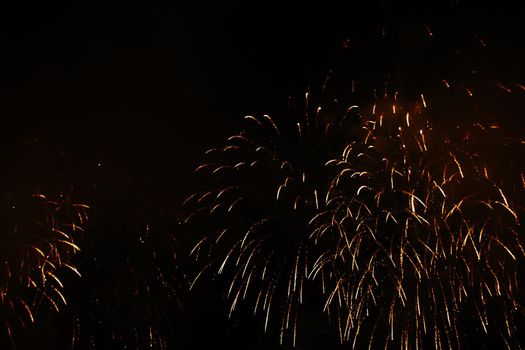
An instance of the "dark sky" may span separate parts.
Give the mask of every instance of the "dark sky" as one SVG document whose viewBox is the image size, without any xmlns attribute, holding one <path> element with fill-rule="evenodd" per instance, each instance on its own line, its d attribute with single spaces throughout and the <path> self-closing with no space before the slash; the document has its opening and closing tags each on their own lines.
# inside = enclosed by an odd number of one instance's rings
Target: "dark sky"
<svg viewBox="0 0 525 350">
<path fill-rule="evenodd" d="M 21 139 L 52 133 L 51 140 L 99 156 L 101 162 L 123 163 L 118 167 L 144 169 L 148 180 L 158 176 L 175 179 L 187 178 L 187 172 L 205 147 L 223 139 L 245 114 L 270 113 L 291 94 L 304 91 L 309 81 L 327 70 L 338 42 L 343 38 L 344 21 L 338 7 L 297 5 L 292 6 L 257 4 L 215 4 L 194 2 L 150 3 L 135 4 L 112 1 L 96 4 L 92 2 L 60 2 L 33 4 L 18 1 L 2 5 L 1 18 L 2 65 L 0 69 L 0 102 L 6 136 Z"/>
<path fill-rule="evenodd" d="M 0 27 L 1 56 L 0 79 L 0 105 L 6 136 L 20 138 L 56 131 L 52 139 L 65 144 L 116 162 L 123 161 L 122 167 L 148 169 L 149 176 L 188 177 L 186 170 L 206 146 L 212 145 L 235 130 L 241 117 L 248 114 L 272 113 L 286 102 L 287 96 L 301 94 L 321 80 L 334 63 L 341 41 L 349 36 L 358 37 L 370 28 L 386 24 L 401 28 L 404 22 L 425 21 L 452 28 L 444 42 L 453 48 L 455 38 L 480 32 L 493 45 L 500 45 L 502 50 L 492 49 L 502 57 L 495 66 L 509 75 L 522 73 L 514 51 L 523 33 L 518 10 L 498 3 L 483 6 L 462 2 L 446 2 L 442 6 L 405 2 L 356 1 L 308 4 L 304 3 L 274 4 L 265 3 L 165 2 L 138 3 L 110 1 L 99 3 L 89 1 L 38 3 L 23 1 L 9 1 L 2 4 Z M 384 52 L 392 62 L 412 53 Z M 417 67 L 420 63 L 415 59 L 404 64 Z"/>
<path fill-rule="evenodd" d="M 34 139 L 44 139 L 50 147 L 66 152 L 80 164 L 76 171 L 88 179 L 100 166 L 113 175 L 110 183 L 124 193 L 131 188 L 147 208 L 150 202 L 163 207 L 176 207 L 192 185 L 192 170 L 205 149 L 219 142 L 239 128 L 241 117 L 250 114 L 271 114 L 281 109 L 289 96 L 302 94 L 311 86 L 318 84 L 340 58 L 341 42 L 347 38 L 374 38 L 367 32 L 386 23 L 400 29 L 400 47 L 411 48 L 410 30 L 402 31 L 413 23 L 431 23 L 447 34 L 440 45 L 452 51 L 476 52 L 464 38 L 483 36 L 491 46 L 486 58 L 478 59 L 485 75 L 523 82 L 525 75 L 521 59 L 524 55 L 524 16 L 518 6 L 497 2 L 485 5 L 460 1 L 443 1 L 441 5 L 388 1 L 359 1 L 271 4 L 267 2 L 175 1 L 168 2 L 94 1 L 6 1 L 0 4 L 0 148 L 9 150 Z M 260 331 L 260 322 L 255 322 L 255 329 L 235 321 L 223 325 L 219 297 L 200 291 L 206 307 L 197 308 L 191 321 L 185 325 L 180 348 L 212 347 L 242 349 L 248 340 L 256 349 L 268 348 L 276 339 L 266 340 Z M 411 51 L 394 50 L 382 53 L 392 68 L 398 63 L 401 71 L 416 74 L 429 66 L 429 57 L 415 49 Z M 325 338 L 312 336 L 314 345 Z M 364 46 L 375 47 L 372 40 Z M 406 51 L 414 55 L 405 58 Z M 365 68 L 374 69 L 370 62 Z"/>
</svg>

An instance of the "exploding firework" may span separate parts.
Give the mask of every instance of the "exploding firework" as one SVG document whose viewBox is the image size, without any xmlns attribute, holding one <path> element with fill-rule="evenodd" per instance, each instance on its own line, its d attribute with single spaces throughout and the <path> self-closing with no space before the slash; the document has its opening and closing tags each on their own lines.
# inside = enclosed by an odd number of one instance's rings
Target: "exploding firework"
<svg viewBox="0 0 525 350">
<path fill-rule="evenodd" d="M 78 276 L 80 273 L 72 261 L 73 255 L 79 251 L 78 240 L 82 237 L 87 218 L 87 205 L 75 201 L 69 189 L 53 186 L 53 178 L 44 173 L 39 179 L 40 183 L 36 184 L 34 180 L 34 165 L 40 173 L 41 167 L 35 166 L 40 162 L 49 163 L 54 157 L 43 157 L 40 151 L 36 152 L 38 157 L 34 158 L 34 148 L 43 146 L 39 142 L 25 148 L 19 153 L 14 150 L 4 153 L 2 160 L 4 169 L 2 181 L 0 251 L 2 262 L 0 273 L 0 315 L 5 333 L 1 336 L 14 347 L 16 338 L 20 336 L 19 330 L 26 328 L 40 318 L 41 314 L 50 309 L 57 311 L 69 303 L 64 293 L 65 285 L 62 278 L 66 271 Z M 26 162 L 30 163 L 29 168 L 29 182 L 25 172 Z"/>
<path fill-rule="evenodd" d="M 184 273 L 179 270 L 177 255 L 178 248 L 174 238 L 178 228 L 178 220 L 175 214 L 150 204 L 148 211 L 138 209 L 144 204 L 129 194 L 134 193 L 127 184 L 123 187 L 106 180 L 99 180 L 91 199 L 94 203 L 85 237 L 78 244 L 82 250 L 75 257 L 74 261 L 83 278 L 69 285 L 65 293 L 70 302 L 59 314 L 51 315 L 38 329 L 49 349 L 96 349 L 109 346 L 116 349 L 170 349 L 173 345 L 177 326 L 177 317 L 182 307 L 181 297 L 185 287 Z"/>
<path fill-rule="evenodd" d="M 291 343 L 295 344 L 299 314 L 305 299 L 307 280 L 311 262 L 311 247 L 308 235 L 308 221 L 319 209 L 326 193 L 329 176 L 323 164 L 337 153 L 343 130 L 351 130 L 350 119 L 336 118 L 336 104 L 327 103 L 326 111 L 319 108 L 322 92 L 318 92 L 320 97 L 315 100 L 309 92 L 302 102 L 291 101 L 287 113 L 278 118 L 245 116 L 245 128 L 238 134 L 230 137 L 223 147 L 211 149 L 206 152 L 206 161 L 197 167 L 196 171 L 208 185 L 208 189 L 194 194 L 186 200 L 185 205 L 191 210 L 186 222 L 192 224 L 203 237 L 195 246 L 192 253 L 205 266 L 197 275 L 194 284 L 204 273 L 227 276 L 226 296 L 230 304 L 230 317 L 243 301 L 250 300 L 253 314 L 263 314 L 265 331 L 271 322 L 279 324 L 281 344 L 286 334 L 291 334 Z"/>
<path fill-rule="evenodd" d="M 393 98 L 382 99 L 369 108 L 361 108 L 362 133 L 348 144 L 340 156 L 326 164 L 338 170 L 327 195 L 326 208 L 312 220 L 313 230 L 312 239 L 332 248 L 319 256 L 311 271 L 312 278 L 320 280 L 327 297 L 325 308 L 336 320 L 341 340 L 351 342 L 354 347 L 455 348 L 470 344 L 465 331 L 460 329 L 463 322 L 474 321 L 485 334 L 498 334 L 509 349 L 517 346 L 513 314 L 518 308 L 516 297 L 517 287 L 516 260 L 524 255 L 516 205 L 492 177 L 485 163 L 453 139 L 448 139 L 444 133 L 433 129 L 423 109 L 402 108 L 395 93 Z"/>
<path fill-rule="evenodd" d="M 2 154 L 2 166 L 9 171 L 2 172 L 2 231 L 0 236 L 2 263 L 0 286 L 2 292 L 0 320 L 5 324 L 5 347 L 29 348 L 38 347 L 53 349 L 80 349 L 106 347 L 140 349 L 144 348 L 161 349 L 171 348 L 174 343 L 185 280 L 178 266 L 178 250 L 174 239 L 179 223 L 177 215 L 155 203 L 146 203 L 145 196 L 140 196 L 137 184 L 98 157 L 81 157 L 80 151 L 72 156 L 54 145 L 60 135 L 55 139 L 41 137 L 33 142 L 12 147 Z M 89 199 L 91 209 L 77 199 Z M 89 222 L 86 214 L 89 210 Z"/>
</svg>

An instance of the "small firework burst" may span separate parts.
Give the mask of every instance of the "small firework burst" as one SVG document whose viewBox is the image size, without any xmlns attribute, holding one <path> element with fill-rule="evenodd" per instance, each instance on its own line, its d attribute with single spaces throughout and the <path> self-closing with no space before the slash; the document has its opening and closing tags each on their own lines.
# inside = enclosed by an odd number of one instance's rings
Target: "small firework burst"
<svg viewBox="0 0 525 350">
<path fill-rule="evenodd" d="M 313 239 L 333 248 L 320 254 L 312 269 L 312 278 L 320 279 L 327 296 L 325 308 L 337 321 L 341 340 L 351 342 L 354 347 L 400 346 L 410 348 L 460 348 L 466 341 L 460 323 L 472 316 L 484 333 L 499 334 L 504 344 L 516 344 L 512 312 L 518 308 L 516 300 L 517 281 L 515 263 L 524 252 L 519 232 L 519 222 L 514 203 L 497 183 L 489 175 L 485 164 L 464 149 L 460 143 L 448 139 L 433 129 L 424 113 L 402 108 L 395 99 L 385 100 L 361 111 L 363 132 L 346 147 L 339 157 L 329 162 L 337 171 L 327 197 L 326 209 L 313 218 Z M 502 324 L 497 322 L 498 316 L 488 311 L 493 303 L 500 305 Z"/>
<path fill-rule="evenodd" d="M 2 196 L 0 200 L 0 255 L 2 259 L 0 271 L 0 316 L 5 333 L 1 336 L 14 347 L 16 338 L 21 336 L 17 329 L 26 329 L 28 325 L 36 321 L 42 311 L 51 309 L 57 311 L 67 304 L 62 279 L 65 269 L 76 275 L 81 275 L 72 261 L 73 255 L 79 251 L 78 240 L 82 237 L 87 218 L 88 206 L 71 199 L 69 189 L 52 190 L 51 181 L 44 179 L 48 174 L 42 175 L 37 186 L 34 182 L 33 164 L 29 165 L 32 170 L 27 181 L 27 174 L 21 169 L 28 164 L 17 164 L 26 161 L 36 163 L 49 161 L 49 157 L 26 158 L 27 153 L 13 155 L 14 151 L 3 154 L 2 162 L 5 167 L 2 184 Z M 32 151 L 34 144 L 24 151 Z"/>
<path fill-rule="evenodd" d="M 99 181 L 92 198 L 94 204 L 85 237 L 77 244 L 83 249 L 74 259 L 75 264 L 82 274 L 82 278 L 74 284 L 70 284 L 65 293 L 71 303 L 58 314 L 52 315 L 38 330 L 44 334 L 46 346 L 51 349 L 96 349 L 109 346 L 116 349 L 168 349 L 173 346 L 178 314 L 182 307 L 182 291 L 186 290 L 184 274 L 178 267 L 177 248 L 175 237 L 179 223 L 176 214 L 151 205 L 147 212 L 136 208 L 143 204 L 129 194 L 134 193 L 128 185 L 121 187 L 112 182 Z"/>
</svg>

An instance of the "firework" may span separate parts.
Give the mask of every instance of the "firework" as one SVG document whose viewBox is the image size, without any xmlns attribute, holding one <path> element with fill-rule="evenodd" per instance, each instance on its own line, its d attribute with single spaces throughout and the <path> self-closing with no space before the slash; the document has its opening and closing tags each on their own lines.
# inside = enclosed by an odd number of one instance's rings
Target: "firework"
<svg viewBox="0 0 525 350">
<path fill-rule="evenodd" d="M 12 151 L 4 154 L 2 162 L 5 167 L 2 184 L 0 246 L 2 261 L 0 272 L 0 300 L 2 327 L 5 331 L 6 340 L 14 347 L 16 338 L 20 336 L 19 329 L 25 329 L 49 309 L 58 311 L 68 303 L 64 291 L 63 277 L 66 271 L 77 276 L 81 274 L 72 261 L 73 255 L 79 251 L 78 240 L 82 237 L 87 218 L 87 205 L 72 200 L 69 189 L 60 188 L 60 192 L 51 184 L 53 179 L 42 176 L 37 186 L 32 175 L 29 182 L 23 170 L 26 161 L 36 163 L 50 161 L 50 157 L 33 158 L 30 154 L 34 151 L 32 144 L 22 154 Z M 33 164 L 29 167 L 34 171 Z M 36 146 L 42 146 L 39 141 Z M 20 159 L 23 164 L 19 165 Z"/>
<path fill-rule="evenodd" d="M 327 196 L 327 208 L 312 220 L 314 241 L 334 246 L 319 256 L 311 271 L 312 278 L 320 280 L 327 296 L 325 308 L 337 321 L 340 338 L 356 347 L 447 348 L 459 348 L 466 343 L 465 332 L 460 330 L 461 323 L 469 319 L 475 320 L 484 333 L 497 333 L 509 348 L 517 345 L 512 313 L 519 308 L 516 300 L 517 282 L 515 263 L 524 253 L 519 231 L 519 219 L 514 203 L 491 176 L 487 166 L 459 143 L 434 130 L 422 109 L 403 108 L 395 97 L 383 99 L 369 108 L 362 108 L 362 134 L 348 144 L 340 156 L 326 163 L 338 170 Z M 497 303 L 503 322 L 498 323 L 498 315 L 489 311 Z"/>
<path fill-rule="evenodd" d="M 323 164 L 336 153 L 344 128 L 351 130 L 351 117 L 343 120 L 327 102 L 325 111 L 318 107 L 323 95 L 320 91 L 315 99 L 308 92 L 302 102 L 291 101 L 287 112 L 277 119 L 266 115 L 258 117 L 250 116 L 245 117 L 245 127 L 240 133 L 229 138 L 224 146 L 206 151 L 206 161 L 197 167 L 196 171 L 208 185 L 208 189 L 194 194 L 186 200 L 185 206 L 191 210 L 186 223 L 193 225 L 202 238 L 195 246 L 192 253 L 205 266 L 197 275 L 194 283 L 206 273 L 226 276 L 226 296 L 230 304 L 230 317 L 243 301 L 249 303 L 253 314 L 262 314 L 265 331 L 271 323 L 279 323 L 281 344 L 287 334 L 291 334 L 291 343 L 295 345 L 298 320 L 301 306 L 304 302 L 310 265 L 311 247 L 308 235 L 308 221 L 319 209 L 326 194 L 328 175 Z"/>
<path fill-rule="evenodd" d="M 96 185 L 97 191 L 91 195 L 94 205 L 85 237 L 77 244 L 83 249 L 74 259 L 75 264 L 82 275 L 82 279 L 70 285 L 64 293 L 70 302 L 59 314 L 51 315 L 39 330 L 49 349 L 96 349 L 109 346 L 116 349 L 169 349 L 173 344 L 178 315 L 182 307 L 181 296 L 185 286 L 184 273 L 178 268 L 177 247 L 174 237 L 178 229 L 177 215 L 151 205 L 147 212 L 136 208 L 143 204 L 135 198 L 125 196 L 132 192 L 127 186 L 122 187 L 101 180 Z"/>
</svg>

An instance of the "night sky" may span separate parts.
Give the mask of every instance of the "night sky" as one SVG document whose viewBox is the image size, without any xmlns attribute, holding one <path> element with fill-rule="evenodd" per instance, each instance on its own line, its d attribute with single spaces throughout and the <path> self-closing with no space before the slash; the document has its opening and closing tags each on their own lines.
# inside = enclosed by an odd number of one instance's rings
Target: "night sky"
<svg viewBox="0 0 525 350">
<path fill-rule="evenodd" d="M 291 348 L 290 344 L 280 347 L 278 331 L 263 332 L 263 318 L 252 318 L 249 306 L 228 318 L 229 306 L 224 300 L 224 284 L 219 279 L 202 283 L 190 293 L 186 289 L 197 269 L 187 256 L 196 240 L 180 225 L 185 214 L 181 202 L 200 187 L 194 172 L 206 149 L 218 145 L 241 128 L 244 115 L 280 115 L 290 99 L 320 86 L 331 69 L 355 70 L 356 74 L 385 76 L 407 96 L 419 96 L 421 90 L 430 89 L 428 82 L 444 75 L 479 89 L 490 83 L 525 84 L 525 15 L 518 5 L 497 1 L 487 5 L 459 0 L 428 4 L 391 1 L 360 1 L 271 4 L 267 2 L 123 2 L 110 0 L 100 3 L 91 1 L 53 2 L 5 1 L 0 5 L 0 136 L 2 195 L 7 199 L 14 190 L 60 192 L 65 187 L 75 201 L 90 205 L 90 225 L 79 242 L 82 251 L 74 258 L 83 277 L 64 275 L 67 304 L 60 313 L 43 310 L 35 323 L 23 330 L 15 325 L 14 339 L 18 349 L 147 348 L 147 342 L 130 340 L 148 334 L 141 312 L 150 306 L 163 310 L 157 336 L 165 340 L 167 349 L 258 349 Z M 525 137 L 523 114 L 525 88 L 508 95 L 482 95 L 483 105 L 513 137 Z M 339 348 L 337 331 L 330 326 L 325 315 L 313 308 L 306 309 L 299 349 Z M 156 277 L 159 269 L 176 283 L 176 297 L 167 295 Z M 123 295 L 136 287 L 135 277 L 152 288 L 149 297 Z M 115 325 L 122 338 L 108 344 L 103 323 Z M 427 25 L 433 29 L 437 42 L 427 46 L 419 37 Z M 72 348 L 72 325 L 80 318 L 80 342 Z M 138 244 L 144 229 L 151 230 L 145 245 Z M 381 42 L 381 27 L 389 29 L 387 43 Z M 9 348 L 11 343 L 2 333 L 0 348 Z M 434 123 L 451 123 L 456 116 L 442 117 Z M 88 300 L 99 300 L 97 311 Z M 344 48 L 349 43 L 359 54 Z"/>
</svg>

